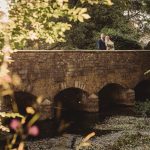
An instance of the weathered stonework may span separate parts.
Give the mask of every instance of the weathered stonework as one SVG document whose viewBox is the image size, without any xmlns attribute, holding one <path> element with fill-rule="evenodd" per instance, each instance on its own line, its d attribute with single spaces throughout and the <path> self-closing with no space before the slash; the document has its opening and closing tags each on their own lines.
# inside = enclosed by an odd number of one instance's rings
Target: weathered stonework
<svg viewBox="0 0 150 150">
<path fill-rule="evenodd" d="M 150 69 L 150 51 L 19 51 L 13 54 L 13 59 L 16 61 L 11 65 L 11 69 L 18 74 L 19 74 L 23 82 L 23 86 L 22 88 L 38 96 L 42 96 L 47 99 L 52 100 L 57 93 L 66 88 L 71 87 L 77 87 L 83 89 L 89 93 L 90 95 L 99 91 L 108 83 L 117 83 L 122 85 L 125 87 L 134 88 L 138 82 L 148 77 L 149 76 L 144 76 L 144 72 Z"/>
</svg>

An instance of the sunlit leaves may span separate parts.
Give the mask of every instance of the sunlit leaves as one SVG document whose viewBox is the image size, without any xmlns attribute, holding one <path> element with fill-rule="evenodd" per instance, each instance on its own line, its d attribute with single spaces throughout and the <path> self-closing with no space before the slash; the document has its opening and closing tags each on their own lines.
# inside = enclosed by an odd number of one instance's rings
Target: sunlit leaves
<svg viewBox="0 0 150 150">
<path fill-rule="evenodd" d="M 111 0 L 81 0 L 82 3 L 89 2 L 87 3 L 94 4 L 100 4 L 113 5 L 113 4 Z"/>
<path fill-rule="evenodd" d="M 70 20 L 74 20 L 75 21 L 80 20 L 78 21 L 82 22 L 86 19 L 89 19 L 90 17 L 87 13 L 87 8 L 73 8 L 75 9 L 71 9 L 69 12 L 70 16 Z"/>
<path fill-rule="evenodd" d="M 23 116 L 18 113 L 12 113 L 0 112 L 0 116 L 3 117 L 14 118 L 18 117 L 21 118 L 25 118 Z"/>
<path fill-rule="evenodd" d="M 148 70 L 143 74 L 146 75 L 150 73 L 150 70 Z"/>
<path fill-rule="evenodd" d="M 27 107 L 26 110 L 27 113 L 30 114 L 35 114 L 35 110 L 31 107 Z"/>
<path fill-rule="evenodd" d="M 63 6 L 64 3 L 69 1 L 67 0 L 57 0 L 55 1 L 59 4 L 57 5 Z"/>
<path fill-rule="evenodd" d="M 105 0 L 103 3 L 110 6 L 114 4 L 113 3 L 111 0 Z"/>
<path fill-rule="evenodd" d="M 15 43 L 22 43 L 23 45 L 27 43 L 25 42 L 29 40 L 35 41 L 39 39 L 43 40 L 50 44 L 57 42 L 64 42 L 65 40 L 65 33 L 66 31 L 71 29 L 71 22 L 73 21 L 77 21 L 84 22 L 84 20 L 90 19 L 90 16 L 89 16 L 86 8 L 78 7 L 70 7 L 69 2 L 69 0 L 32 0 L 28 1 L 24 0 L 13 0 L 11 5 L 10 8 L 10 17 L 12 21 L 11 24 L 11 37 L 12 45 L 13 47 Z M 111 0 L 80 0 L 81 3 L 100 4 L 104 3 L 110 5 Z"/>
<path fill-rule="evenodd" d="M 27 39 L 36 40 L 40 38 L 51 44 L 52 43 L 59 41 L 64 41 L 64 35 L 65 31 L 70 30 L 71 25 L 60 21 L 59 20 L 57 21 L 56 19 L 60 19 L 65 16 L 69 15 L 68 12 L 69 8 L 67 4 L 64 4 L 68 2 L 69 1 L 63 0 L 58 0 L 57 3 L 52 2 L 49 5 L 49 1 L 44 1 L 40 0 L 35 3 L 35 1 L 26 2 L 22 0 L 15 3 L 14 3 L 14 4 L 11 11 L 11 17 L 14 21 L 16 25 L 15 32 L 13 33 L 13 37 L 14 41 L 19 42 L 17 43 L 22 42 Z M 18 14 L 14 16 L 14 12 L 18 12 Z M 15 22 L 18 20 L 18 23 Z M 22 9 L 19 8 L 24 8 Z"/>
<path fill-rule="evenodd" d="M 0 130 L 6 132 L 10 132 L 9 128 L 6 127 L 2 125 L 0 125 Z"/>
</svg>

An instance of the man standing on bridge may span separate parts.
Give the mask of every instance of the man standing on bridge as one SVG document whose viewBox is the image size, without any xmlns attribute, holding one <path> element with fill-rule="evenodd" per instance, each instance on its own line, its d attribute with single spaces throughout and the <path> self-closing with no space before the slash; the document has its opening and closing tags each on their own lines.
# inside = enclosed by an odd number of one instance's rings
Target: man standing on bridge
<svg viewBox="0 0 150 150">
<path fill-rule="evenodd" d="M 104 33 L 101 33 L 100 39 L 97 41 L 97 48 L 100 50 L 106 50 L 105 37 Z"/>
</svg>

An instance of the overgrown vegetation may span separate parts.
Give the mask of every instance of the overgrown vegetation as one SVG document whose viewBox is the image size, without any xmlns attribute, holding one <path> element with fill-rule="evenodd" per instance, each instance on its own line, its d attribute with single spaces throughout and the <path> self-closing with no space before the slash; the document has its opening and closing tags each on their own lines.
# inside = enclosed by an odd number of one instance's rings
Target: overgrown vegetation
<svg viewBox="0 0 150 150">
<path fill-rule="evenodd" d="M 112 147 L 109 148 L 112 150 L 118 150 L 131 149 L 129 150 L 134 149 L 142 149 L 140 148 L 144 149 L 148 150 L 148 149 L 150 146 L 150 136 L 148 135 L 144 135 L 139 132 L 133 133 L 125 132 L 127 133 L 125 133 L 114 143 Z"/>
<path fill-rule="evenodd" d="M 87 4 L 87 7 L 90 13 L 91 18 L 89 21 L 82 24 L 80 23 L 74 23 L 73 26 L 73 30 L 67 34 L 67 42 L 65 43 L 60 44 L 56 45 L 58 50 L 59 49 L 96 49 L 96 40 L 100 37 L 100 33 L 104 32 L 106 34 L 110 35 L 114 41 L 115 43 L 115 48 L 123 50 L 128 49 L 142 49 L 142 48 L 138 42 L 139 38 L 145 34 L 150 32 L 149 23 L 149 19 L 143 16 L 150 13 L 149 8 L 150 2 L 146 0 L 136 1 L 126 0 L 122 1 L 118 0 L 113 0 L 114 5 L 110 7 L 105 5 L 99 6 L 101 5 L 94 5 L 92 6 Z M 82 4 L 78 2 L 79 3 L 75 3 L 78 0 L 74 0 L 74 5 L 82 6 Z"/>
<path fill-rule="evenodd" d="M 136 114 L 145 116 L 150 115 L 150 101 L 148 100 L 144 102 L 136 102 L 135 108 Z"/>
<path fill-rule="evenodd" d="M 126 0 L 122 1 L 118 0 L 113 0 L 114 6 L 108 6 L 112 4 L 110 0 L 64 0 L 62 1 L 58 0 L 54 1 L 44 0 L 45 1 L 39 0 L 38 2 L 32 1 L 28 2 L 24 0 L 15 0 L 12 4 L 10 12 L 10 17 L 12 18 L 11 29 L 12 36 L 11 41 L 12 46 L 17 49 L 67 49 L 96 49 L 96 41 L 99 37 L 100 33 L 103 32 L 111 36 L 115 43 L 115 48 L 124 50 L 125 49 L 142 49 L 138 42 L 139 38 L 145 34 L 148 34 L 150 32 L 148 15 L 150 15 L 150 2 L 147 0 L 136 1 Z M 3 34 L 0 34 L 0 48 L 3 44 Z M 82 23 L 84 19 L 90 19 L 83 23 Z M 82 11 L 81 8 L 85 8 Z M 108 5 L 104 5 L 107 3 Z M 62 42 L 66 41 L 66 43 Z"/>
<path fill-rule="evenodd" d="M 59 42 L 64 42 L 65 40 L 65 35 L 66 31 L 70 30 L 72 27 L 73 22 L 85 22 L 83 21 L 90 18 L 90 17 L 87 12 L 89 10 L 86 8 L 87 4 L 91 5 L 98 4 L 102 4 L 112 5 L 111 0 L 79 0 L 80 5 L 72 5 L 71 1 L 67 0 L 40 0 L 36 1 L 34 0 L 30 1 L 22 0 L 16 0 L 11 2 L 10 7 L 9 16 L 11 20 L 11 22 L 9 22 L 9 31 L 11 39 L 11 44 L 13 48 L 22 49 L 26 47 L 30 47 L 38 50 L 41 45 L 40 44 L 48 45 L 52 46 L 52 44 Z M 0 30 L 1 34 L 3 39 L 4 31 Z M 4 23 L 6 20 L 2 18 L 3 19 L 1 19 Z"/>
</svg>

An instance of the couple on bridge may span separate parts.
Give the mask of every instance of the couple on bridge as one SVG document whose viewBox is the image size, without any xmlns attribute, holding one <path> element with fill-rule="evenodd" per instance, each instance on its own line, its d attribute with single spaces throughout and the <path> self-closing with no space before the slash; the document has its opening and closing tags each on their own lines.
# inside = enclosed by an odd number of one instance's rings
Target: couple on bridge
<svg viewBox="0 0 150 150">
<path fill-rule="evenodd" d="M 103 32 L 102 34 L 101 32 L 100 38 L 97 42 L 97 48 L 100 50 L 115 50 L 114 47 L 114 42 L 112 41 L 111 40 L 109 36 L 107 35 L 106 37 Z"/>
</svg>

